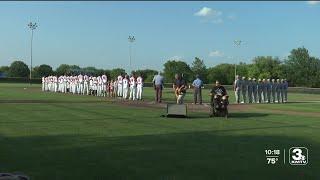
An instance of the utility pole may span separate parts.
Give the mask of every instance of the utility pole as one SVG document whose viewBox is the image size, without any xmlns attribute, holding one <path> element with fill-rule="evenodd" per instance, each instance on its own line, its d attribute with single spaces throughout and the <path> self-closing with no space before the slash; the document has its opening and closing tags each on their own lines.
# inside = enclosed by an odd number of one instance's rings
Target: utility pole
<svg viewBox="0 0 320 180">
<path fill-rule="evenodd" d="M 234 40 L 234 45 L 235 43 L 236 47 L 240 48 L 241 45 L 243 41 L 241 40 Z M 236 68 L 236 62 L 235 64 L 235 73 L 234 71 L 235 75 L 236 76 L 234 76 L 236 80 L 237 71 Z"/>
<path fill-rule="evenodd" d="M 128 73 L 130 74 L 132 70 L 132 44 L 135 40 L 135 37 L 134 36 L 130 36 L 128 37 L 129 45 L 129 72 Z"/>
<path fill-rule="evenodd" d="M 31 49 L 30 64 L 30 76 L 29 74 L 30 85 L 32 85 L 32 62 L 33 48 L 32 50 L 33 42 L 33 33 L 34 31 L 37 27 L 37 23 L 33 23 L 31 21 L 28 25 L 28 26 L 31 30 Z"/>
</svg>

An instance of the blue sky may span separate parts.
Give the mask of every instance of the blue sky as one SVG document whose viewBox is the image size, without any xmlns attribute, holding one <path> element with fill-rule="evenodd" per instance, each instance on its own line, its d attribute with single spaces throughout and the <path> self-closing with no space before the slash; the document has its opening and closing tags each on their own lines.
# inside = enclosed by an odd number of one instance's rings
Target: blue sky
<svg viewBox="0 0 320 180">
<path fill-rule="evenodd" d="M 232 63 L 242 60 L 249 63 L 253 57 L 266 55 L 277 56 L 281 58 L 287 56 L 291 49 L 304 46 L 308 49 L 311 55 L 320 57 L 320 20 L 320 3 L 311 2 L 163 2 L 87 2 L 0 2 L 0 65 L 8 65 L 15 60 L 21 60 L 29 64 L 30 58 L 30 31 L 27 26 L 29 21 L 37 22 L 40 26 L 35 30 L 34 39 L 34 52 L 33 61 L 34 65 L 49 64 L 55 68 L 61 63 L 74 64 L 82 67 L 91 66 L 107 69 L 118 67 L 128 68 L 129 60 L 129 44 L 127 39 L 129 35 L 133 35 L 137 38 L 133 45 L 132 53 L 133 69 L 139 69 L 150 68 L 159 70 L 163 68 L 163 63 L 170 59 L 181 59 L 191 64 L 195 56 L 202 58 L 209 67 L 223 62 Z M 245 42 L 239 47 L 235 47 L 233 42 L 236 38 Z"/>
</svg>

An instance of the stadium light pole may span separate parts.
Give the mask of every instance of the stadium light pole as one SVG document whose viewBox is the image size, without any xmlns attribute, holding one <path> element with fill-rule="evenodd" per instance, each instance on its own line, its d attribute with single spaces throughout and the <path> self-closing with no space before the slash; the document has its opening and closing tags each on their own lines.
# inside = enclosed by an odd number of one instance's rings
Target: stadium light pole
<svg viewBox="0 0 320 180">
<path fill-rule="evenodd" d="M 132 44 L 135 40 L 135 37 L 133 36 L 129 36 L 128 38 L 129 44 L 129 73 L 132 73 L 130 71 L 132 71 Z"/>
<path fill-rule="evenodd" d="M 31 81 L 32 77 L 32 56 L 33 50 L 32 52 L 33 48 L 32 50 L 33 42 L 33 33 L 34 31 L 37 27 L 37 23 L 32 23 L 31 21 L 28 25 L 28 26 L 31 30 L 31 47 L 30 52 L 31 50 L 30 63 L 30 76 L 29 74 L 30 86 L 32 83 L 32 79 Z"/>
<path fill-rule="evenodd" d="M 235 43 L 236 47 L 240 48 L 241 44 L 243 41 L 241 40 L 234 40 L 234 45 Z M 237 73 L 236 70 L 236 62 L 235 64 L 235 80 L 236 78 Z"/>
</svg>

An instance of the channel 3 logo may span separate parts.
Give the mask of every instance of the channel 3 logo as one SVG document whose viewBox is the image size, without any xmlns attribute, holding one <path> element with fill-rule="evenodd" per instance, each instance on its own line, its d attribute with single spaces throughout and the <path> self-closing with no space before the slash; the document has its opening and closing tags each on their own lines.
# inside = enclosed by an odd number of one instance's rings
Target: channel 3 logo
<svg viewBox="0 0 320 180">
<path fill-rule="evenodd" d="M 292 165 L 307 165 L 308 163 L 308 149 L 304 147 L 291 147 L 289 150 L 289 163 Z"/>
</svg>

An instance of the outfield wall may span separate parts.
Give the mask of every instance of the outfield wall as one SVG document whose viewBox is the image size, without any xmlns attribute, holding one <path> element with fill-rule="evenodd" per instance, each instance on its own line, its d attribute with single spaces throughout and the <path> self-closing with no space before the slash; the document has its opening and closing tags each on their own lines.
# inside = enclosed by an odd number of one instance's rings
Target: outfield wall
<svg viewBox="0 0 320 180">
<path fill-rule="evenodd" d="M 316 88 L 298 87 L 289 87 L 288 90 L 288 92 L 299 93 L 307 93 L 316 94 L 320 94 L 320 88 Z M 0 83 L 30 83 L 30 82 L 29 78 L 15 78 L 7 77 L 5 78 L 0 78 Z M 43 81 L 39 78 L 35 78 L 30 81 L 34 84 L 41 84 L 41 81 Z M 150 82 L 145 82 L 144 85 L 146 87 L 151 87 L 154 85 Z M 233 89 L 233 86 L 231 85 L 224 85 L 225 88 L 230 91 L 231 90 Z M 165 88 L 172 88 L 172 83 L 166 83 L 164 84 Z M 212 84 L 206 84 L 204 85 L 205 89 L 208 89 L 212 87 Z"/>
</svg>

